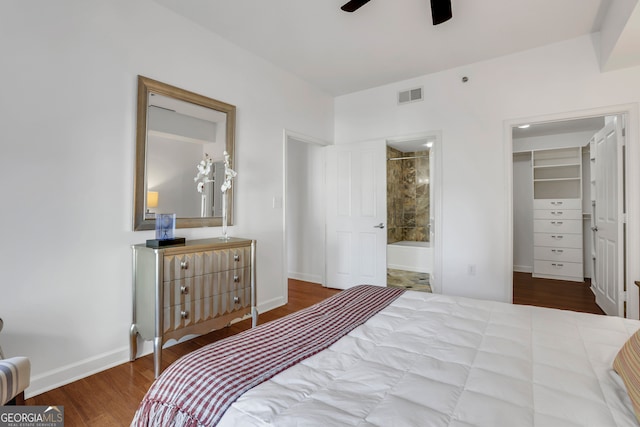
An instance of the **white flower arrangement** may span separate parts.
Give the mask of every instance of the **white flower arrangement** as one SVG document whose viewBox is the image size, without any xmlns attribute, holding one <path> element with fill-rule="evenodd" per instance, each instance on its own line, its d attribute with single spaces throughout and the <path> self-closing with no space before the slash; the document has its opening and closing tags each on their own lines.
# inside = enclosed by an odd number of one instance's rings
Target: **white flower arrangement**
<svg viewBox="0 0 640 427">
<path fill-rule="evenodd" d="M 196 188 L 199 193 L 204 193 L 205 184 L 215 181 L 209 178 L 209 175 L 211 172 L 213 161 L 206 152 L 203 160 L 199 162 L 196 166 L 198 173 L 194 180 L 197 184 L 196 183 Z"/>
<path fill-rule="evenodd" d="M 231 188 L 232 183 L 232 179 L 236 177 L 237 173 L 230 167 L 230 156 L 225 150 L 224 153 L 225 178 L 220 190 L 224 193 Z"/>
</svg>

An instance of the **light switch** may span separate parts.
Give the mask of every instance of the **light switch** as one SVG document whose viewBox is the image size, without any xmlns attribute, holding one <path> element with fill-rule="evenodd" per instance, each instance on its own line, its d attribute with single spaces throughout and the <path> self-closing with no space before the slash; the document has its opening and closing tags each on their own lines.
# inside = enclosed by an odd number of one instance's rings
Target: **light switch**
<svg viewBox="0 0 640 427">
<path fill-rule="evenodd" d="M 278 196 L 274 196 L 273 199 L 272 204 L 274 209 L 282 209 L 283 203 L 282 198 Z"/>
</svg>

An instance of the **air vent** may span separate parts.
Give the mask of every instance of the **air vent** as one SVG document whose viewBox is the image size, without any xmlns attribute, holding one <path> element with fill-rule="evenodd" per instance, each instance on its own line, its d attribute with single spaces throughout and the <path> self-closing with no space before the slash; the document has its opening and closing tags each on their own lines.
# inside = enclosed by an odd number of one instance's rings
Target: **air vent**
<svg viewBox="0 0 640 427">
<path fill-rule="evenodd" d="M 423 100 L 423 87 L 418 87 L 420 88 L 416 88 L 398 92 L 398 104 L 404 104 L 412 102 L 421 101 Z"/>
</svg>

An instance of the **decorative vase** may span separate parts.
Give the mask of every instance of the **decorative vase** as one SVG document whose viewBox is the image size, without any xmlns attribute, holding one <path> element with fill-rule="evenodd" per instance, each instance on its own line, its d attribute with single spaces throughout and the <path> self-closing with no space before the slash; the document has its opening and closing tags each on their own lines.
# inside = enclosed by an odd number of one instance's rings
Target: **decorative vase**
<svg viewBox="0 0 640 427">
<path fill-rule="evenodd" d="M 228 195 L 227 191 L 223 191 L 222 204 L 222 236 L 219 238 L 223 240 L 228 240 L 229 238 L 227 232 L 227 203 Z"/>
</svg>

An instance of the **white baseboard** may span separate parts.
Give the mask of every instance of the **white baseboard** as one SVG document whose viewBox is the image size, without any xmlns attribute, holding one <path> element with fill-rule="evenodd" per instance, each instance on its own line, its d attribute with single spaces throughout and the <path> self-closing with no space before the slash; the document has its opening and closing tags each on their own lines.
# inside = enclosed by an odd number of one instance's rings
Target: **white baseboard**
<svg viewBox="0 0 640 427">
<path fill-rule="evenodd" d="M 30 382 L 30 386 L 25 390 L 25 398 L 29 398 L 46 392 L 108 369 L 129 361 L 129 348 L 125 347 L 76 362 L 32 377 Z"/>
<path fill-rule="evenodd" d="M 75 363 L 31 377 L 30 385 L 25 391 L 25 398 L 30 398 L 89 376 L 111 368 L 121 364 L 129 362 L 129 347 L 124 347 L 119 349 L 79 361 Z M 264 313 L 271 310 L 286 304 L 284 297 L 278 297 L 257 305 L 258 313 Z M 150 353 L 154 350 L 151 342 L 138 342 L 138 358 Z M 171 340 L 163 346 L 163 349 L 179 343 L 175 340 Z M 190 336 L 179 340 L 181 342 L 194 337 Z M 249 314 L 244 318 L 250 318 Z"/>
<path fill-rule="evenodd" d="M 297 280 L 319 284 L 324 285 L 321 275 L 316 275 L 304 273 L 294 272 L 288 272 L 288 277 Z"/>
<path fill-rule="evenodd" d="M 514 264 L 513 269 L 514 272 L 531 273 L 533 272 L 533 267 L 529 266 L 515 265 Z"/>
<path fill-rule="evenodd" d="M 257 307 L 259 315 L 260 314 L 282 306 L 286 304 L 286 301 L 284 297 L 277 297 L 265 302 L 260 304 Z"/>
</svg>

